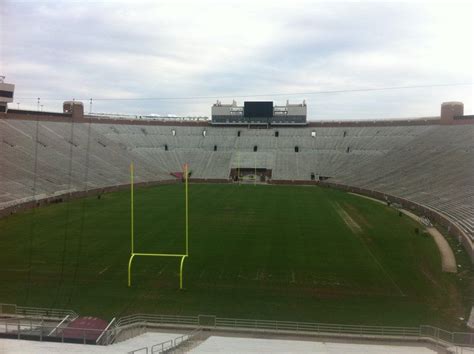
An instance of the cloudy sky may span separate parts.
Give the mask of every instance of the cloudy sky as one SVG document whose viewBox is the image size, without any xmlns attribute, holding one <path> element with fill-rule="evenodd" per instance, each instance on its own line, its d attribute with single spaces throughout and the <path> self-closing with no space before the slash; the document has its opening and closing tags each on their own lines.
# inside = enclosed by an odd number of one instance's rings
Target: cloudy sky
<svg viewBox="0 0 474 354">
<path fill-rule="evenodd" d="M 464 101 L 466 114 L 473 114 L 473 86 L 433 87 L 379 91 L 327 93 L 317 92 L 405 86 L 472 83 L 474 55 L 473 2 L 356 2 L 312 1 L 157 1 L 142 2 L 94 1 L 20 1 L 0 0 L 0 74 L 8 76 L 6 81 L 16 84 L 14 108 L 36 108 L 35 97 L 40 97 L 45 110 L 61 110 L 61 100 L 95 98 L 92 111 L 144 114 L 210 115 L 210 107 L 217 98 L 229 103 L 234 96 L 239 103 L 245 100 L 268 99 L 281 103 L 307 100 L 309 119 L 357 119 L 387 117 L 406 117 L 438 115 L 441 101 Z M 100 100 L 98 99 L 162 98 L 158 100 Z"/>
</svg>

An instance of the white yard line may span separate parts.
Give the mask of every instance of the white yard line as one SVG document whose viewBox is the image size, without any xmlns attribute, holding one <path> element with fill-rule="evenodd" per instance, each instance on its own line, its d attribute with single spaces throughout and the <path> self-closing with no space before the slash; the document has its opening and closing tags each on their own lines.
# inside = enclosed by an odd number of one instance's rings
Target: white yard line
<svg viewBox="0 0 474 354">
<path fill-rule="evenodd" d="M 356 233 L 360 233 L 361 229 L 360 225 L 358 225 L 356 221 L 352 219 L 352 217 L 336 202 L 335 201 L 334 206 L 336 210 L 345 223 L 351 230 L 352 232 Z"/>
<path fill-rule="evenodd" d="M 343 220 L 350 229 L 356 234 L 361 233 L 361 228 L 339 204 L 336 201 L 333 206 Z M 378 266 L 382 271 L 388 278 L 398 291 L 401 296 L 406 296 L 399 286 L 385 268 L 376 257 L 371 250 L 364 240 L 361 240 L 361 242 L 365 247 L 371 256 Z"/>
<path fill-rule="evenodd" d="M 106 267 L 99 272 L 99 276 L 100 275 L 102 274 L 110 268 L 110 265 Z"/>
</svg>

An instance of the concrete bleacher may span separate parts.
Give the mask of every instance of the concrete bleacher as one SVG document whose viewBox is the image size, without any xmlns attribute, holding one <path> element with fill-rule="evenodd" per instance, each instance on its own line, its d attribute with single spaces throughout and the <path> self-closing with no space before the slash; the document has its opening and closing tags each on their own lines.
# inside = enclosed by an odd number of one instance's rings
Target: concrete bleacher
<svg viewBox="0 0 474 354">
<path fill-rule="evenodd" d="M 437 126 L 421 134 L 414 139 L 399 146 L 376 158 L 368 160 L 364 163 L 344 171 L 333 179 L 337 182 L 394 195 L 429 207 L 442 213 L 453 219 L 470 235 L 474 235 L 474 161 L 473 157 L 474 145 L 474 131 L 473 126 Z"/>
<path fill-rule="evenodd" d="M 136 182 L 158 181 L 172 179 L 171 173 L 181 171 L 184 163 L 189 163 L 193 178 L 208 179 L 228 179 L 232 168 L 263 168 L 272 170 L 272 180 L 309 181 L 312 175 L 330 177 L 331 181 L 391 194 L 429 207 L 455 220 L 474 241 L 474 125 L 457 126 L 427 125 L 320 127 L 264 129 L 224 128 L 184 125 L 145 125 L 51 121 L 39 121 L 15 119 L 0 119 L 0 208 L 24 201 L 67 192 L 129 183 L 129 164 L 134 161 Z"/>
</svg>

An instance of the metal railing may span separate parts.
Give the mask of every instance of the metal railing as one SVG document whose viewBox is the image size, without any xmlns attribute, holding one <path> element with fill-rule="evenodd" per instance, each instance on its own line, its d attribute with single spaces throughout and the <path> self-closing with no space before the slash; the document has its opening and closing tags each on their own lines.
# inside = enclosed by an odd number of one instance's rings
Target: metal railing
<svg viewBox="0 0 474 354">
<path fill-rule="evenodd" d="M 47 323 L 42 319 L 9 318 L 0 320 L 0 338 L 20 339 L 40 341 L 60 342 L 88 344 L 96 344 L 96 339 L 101 335 L 102 330 L 86 328 L 80 328 L 60 327 L 55 323 Z"/>
<path fill-rule="evenodd" d="M 420 328 L 420 337 L 428 337 L 442 344 L 459 346 L 474 347 L 474 332 L 452 332 L 448 331 L 435 327 L 427 325 L 421 325 Z"/>
<path fill-rule="evenodd" d="M 169 351 L 178 347 L 198 336 L 199 336 L 202 331 L 202 328 L 197 328 L 190 333 L 179 336 L 173 339 L 167 340 L 151 346 L 152 347 L 142 347 L 129 352 L 127 354 L 134 354 L 143 352 L 148 353 L 150 348 L 151 354 L 163 353 Z"/>
<path fill-rule="evenodd" d="M 141 353 L 148 354 L 148 347 L 141 347 L 141 348 L 133 350 L 133 351 L 128 352 L 128 354 L 136 354 Z"/>
<path fill-rule="evenodd" d="M 162 353 L 176 348 L 193 339 L 197 337 L 201 334 L 202 330 L 201 328 L 197 328 L 190 333 L 182 335 L 171 340 L 168 340 L 164 342 L 156 344 L 151 347 L 151 354 Z"/>
<path fill-rule="evenodd" d="M 110 337 L 111 331 L 109 331 L 109 329 L 116 319 L 115 316 L 108 324 L 105 329 L 104 329 L 96 340 L 96 344 L 99 344 L 101 339 L 105 336 L 105 343 L 108 343 L 109 341 L 109 339 L 106 339 Z"/>
<path fill-rule="evenodd" d="M 116 321 L 116 325 L 119 327 L 125 326 L 138 323 L 151 324 L 177 325 L 182 325 L 195 326 L 199 325 L 198 316 L 186 316 L 164 315 L 138 314 L 131 315 L 122 317 Z"/>
<path fill-rule="evenodd" d="M 66 309 L 43 308 L 35 307 L 18 306 L 14 304 L 8 304 L 0 303 L 0 314 L 13 315 L 19 315 L 27 317 L 33 317 L 40 318 L 44 317 L 53 318 L 51 317 L 62 319 L 68 316 L 72 319 L 78 318 L 78 314 L 72 310 Z"/>
<path fill-rule="evenodd" d="M 382 326 L 371 326 L 349 325 L 318 323 L 280 321 L 258 320 L 242 319 L 220 318 L 216 317 L 215 326 L 222 328 L 247 329 L 251 328 L 263 330 L 289 331 L 300 332 L 306 332 L 318 334 L 322 333 L 329 334 L 338 334 L 362 336 L 381 336 L 416 337 L 420 335 L 420 327 L 404 327 Z"/>
<path fill-rule="evenodd" d="M 376 326 L 354 325 L 302 322 L 223 318 L 207 315 L 189 316 L 148 315 L 138 314 L 121 318 L 117 322 L 117 328 L 130 328 L 138 324 L 146 328 L 166 327 L 166 326 L 186 328 L 195 327 L 222 330 L 254 331 L 301 334 L 354 338 L 393 339 L 414 339 L 429 340 L 445 346 L 455 345 L 462 346 L 474 346 L 474 333 L 462 332 L 452 332 L 431 326 L 408 327 L 396 326 Z"/>
<path fill-rule="evenodd" d="M 34 317 L 48 317 L 63 318 L 68 315 L 73 319 L 77 318 L 78 314 L 71 310 L 63 309 L 44 308 L 30 307 L 16 306 L 16 314 L 25 316 Z"/>
<path fill-rule="evenodd" d="M 94 343 L 99 338 L 98 344 L 106 345 L 133 337 L 153 329 L 166 327 L 188 329 L 200 328 L 214 330 L 258 331 L 265 332 L 345 337 L 349 338 L 398 339 L 410 339 L 430 341 L 445 346 L 455 346 L 474 347 L 474 333 L 462 332 L 451 332 L 436 327 L 425 325 L 417 327 L 373 326 L 301 322 L 224 318 L 208 315 L 188 316 L 137 314 L 122 317 L 115 321 L 114 325 L 104 330 L 86 329 L 74 329 L 76 334 L 72 336 L 63 319 L 77 318 L 77 314 L 70 310 L 62 310 L 19 307 L 21 316 L 16 318 L 6 317 L 0 320 L 0 336 L 4 337 L 65 342 Z M 156 345 L 155 352 L 168 346 L 167 341 Z M 178 336 L 177 342 L 189 335 Z"/>
<path fill-rule="evenodd" d="M 61 325 L 67 321 L 70 315 L 66 315 L 62 321 L 58 323 L 59 324 L 55 326 L 55 328 L 47 335 L 49 336 L 53 335 L 53 334 Z"/>
</svg>

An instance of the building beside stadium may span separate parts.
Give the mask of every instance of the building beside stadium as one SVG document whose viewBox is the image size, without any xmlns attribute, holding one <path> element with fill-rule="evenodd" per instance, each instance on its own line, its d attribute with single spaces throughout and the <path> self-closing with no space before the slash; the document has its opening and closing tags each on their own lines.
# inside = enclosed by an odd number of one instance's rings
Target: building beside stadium
<svg viewBox="0 0 474 354">
<path fill-rule="evenodd" d="M 5 113 L 7 110 L 7 104 L 13 102 L 14 92 L 14 86 L 13 84 L 9 84 L 4 82 L 5 77 L 4 76 L 0 76 L 0 113 Z"/>
</svg>

